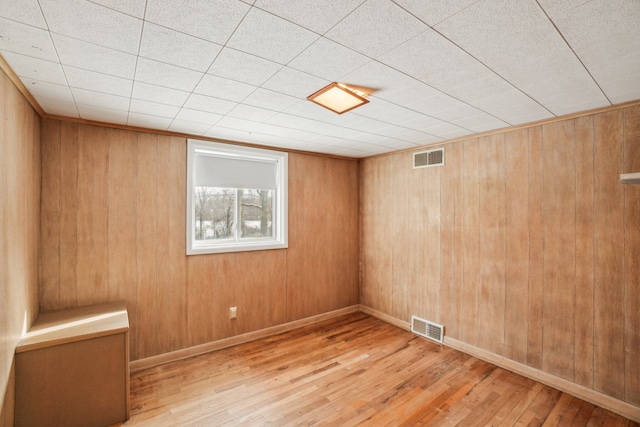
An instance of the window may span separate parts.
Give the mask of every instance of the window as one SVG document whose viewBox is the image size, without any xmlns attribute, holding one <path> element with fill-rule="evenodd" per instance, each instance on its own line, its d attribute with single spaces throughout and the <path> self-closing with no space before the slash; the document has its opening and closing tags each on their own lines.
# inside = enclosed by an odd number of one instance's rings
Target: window
<svg viewBox="0 0 640 427">
<path fill-rule="evenodd" d="M 283 248 L 287 248 L 287 153 L 190 139 L 188 143 L 187 164 L 187 255 Z"/>
</svg>

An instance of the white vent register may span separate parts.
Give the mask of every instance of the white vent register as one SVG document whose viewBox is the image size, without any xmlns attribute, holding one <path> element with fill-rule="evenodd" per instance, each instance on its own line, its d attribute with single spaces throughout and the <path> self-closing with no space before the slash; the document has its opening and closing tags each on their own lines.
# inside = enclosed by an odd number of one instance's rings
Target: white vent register
<svg viewBox="0 0 640 427">
<path fill-rule="evenodd" d="M 439 149 L 417 152 L 413 153 L 413 168 L 423 168 L 436 166 L 440 166 L 444 165 L 444 148 L 439 148 Z"/>
<path fill-rule="evenodd" d="M 411 322 L 411 330 L 412 332 L 440 343 L 444 342 L 443 341 L 444 327 L 441 325 L 421 318 L 414 315 L 412 315 Z"/>
</svg>

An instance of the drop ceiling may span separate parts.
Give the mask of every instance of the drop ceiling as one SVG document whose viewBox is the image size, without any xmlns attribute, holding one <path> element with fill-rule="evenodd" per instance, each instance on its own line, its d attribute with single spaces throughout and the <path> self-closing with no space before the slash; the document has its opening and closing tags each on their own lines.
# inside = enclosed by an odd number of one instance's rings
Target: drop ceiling
<svg viewBox="0 0 640 427">
<path fill-rule="evenodd" d="M 434 143 L 473 134 L 640 99 L 640 0 L 267 0 L 0 0 L 0 53 L 47 114 L 286 148 L 359 158 Z M 334 81 L 372 89 L 368 104 L 339 116 L 306 100 L 307 96 Z"/>
</svg>

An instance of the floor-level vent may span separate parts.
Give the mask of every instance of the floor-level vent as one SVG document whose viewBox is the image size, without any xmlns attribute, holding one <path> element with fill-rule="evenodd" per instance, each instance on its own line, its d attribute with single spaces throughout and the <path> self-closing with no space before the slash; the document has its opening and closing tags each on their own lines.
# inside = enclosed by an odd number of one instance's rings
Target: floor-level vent
<svg viewBox="0 0 640 427">
<path fill-rule="evenodd" d="M 443 326 L 438 324 L 418 317 L 412 314 L 411 323 L 411 331 L 417 334 L 441 343 L 443 342 L 444 328 Z"/>
<path fill-rule="evenodd" d="M 444 148 L 439 148 L 439 149 L 417 152 L 413 153 L 413 168 L 422 168 L 436 166 L 440 166 L 444 165 Z"/>
</svg>

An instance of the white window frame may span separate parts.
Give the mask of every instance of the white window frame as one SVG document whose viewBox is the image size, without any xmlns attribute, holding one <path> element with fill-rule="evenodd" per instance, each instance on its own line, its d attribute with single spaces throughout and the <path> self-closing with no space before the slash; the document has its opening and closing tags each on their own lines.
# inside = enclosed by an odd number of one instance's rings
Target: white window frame
<svg viewBox="0 0 640 427">
<path fill-rule="evenodd" d="M 186 234 L 186 254 L 191 255 L 248 251 L 278 249 L 288 248 L 288 153 L 271 150 L 198 140 L 188 138 L 187 147 Z M 195 180 L 195 165 L 196 151 L 209 153 L 218 156 L 245 160 L 268 161 L 276 163 L 276 188 L 274 192 L 274 210 L 272 214 L 272 226 L 274 230 L 274 237 L 261 239 L 238 239 L 234 241 L 222 240 L 217 242 L 212 240 L 202 241 L 195 241 L 195 220 L 193 191 Z"/>
</svg>

